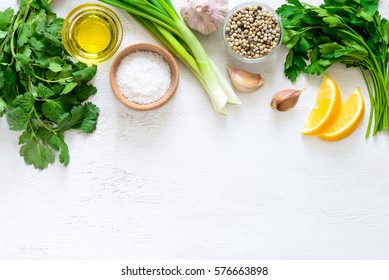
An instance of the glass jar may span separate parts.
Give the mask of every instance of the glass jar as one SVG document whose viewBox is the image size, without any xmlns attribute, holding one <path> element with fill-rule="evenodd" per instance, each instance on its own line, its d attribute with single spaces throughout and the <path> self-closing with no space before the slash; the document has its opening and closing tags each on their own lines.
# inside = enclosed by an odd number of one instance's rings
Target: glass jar
<svg viewBox="0 0 389 280">
<path fill-rule="evenodd" d="M 249 1 L 237 5 L 230 10 L 225 19 L 223 27 L 223 41 L 226 48 L 230 55 L 241 62 L 250 63 L 259 63 L 268 59 L 276 53 L 282 43 L 283 30 L 281 21 L 277 13 L 269 6 L 260 2 L 254 1 Z M 250 7 L 260 7 L 261 11 L 267 12 L 269 14 L 273 17 L 278 29 L 275 34 L 270 34 L 278 36 L 278 41 L 266 54 L 260 55 L 257 57 L 248 57 L 237 52 L 236 48 L 240 47 L 244 50 L 246 46 L 238 46 L 243 37 L 247 41 L 254 41 L 257 48 L 266 45 L 260 42 L 264 39 L 259 37 L 262 30 L 259 26 L 257 20 L 245 23 L 239 22 L 239 18 L 233 22 L 237 25 L 236 30 L 231 28 L 232 18 L 237 17 L 237 13 L 242 14 L 243 11 L 248 9 Z M 248 30 L 247 33 L 253 27 L 254 23 L 258 32 L 251 34 L 244 33 Z M 254 16 L 258 16 L 259 10 L 251 13 Z M 231 39 L 232 35 L 232 30 L 238 35 Z M 238 45 L 233 45 L 237 43 Z"/>
</svg>

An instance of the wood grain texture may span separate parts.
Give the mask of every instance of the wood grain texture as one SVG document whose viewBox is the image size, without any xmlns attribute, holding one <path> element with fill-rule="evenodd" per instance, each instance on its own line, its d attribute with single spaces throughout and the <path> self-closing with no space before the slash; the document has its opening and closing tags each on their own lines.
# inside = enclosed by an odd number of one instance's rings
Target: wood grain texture
<svg viewBox="0 0 389 280">
<path fill-rule="evenodd" d="M 229 116 L 214 114 L 208 98 L 196 79 L 183 65 L 179 64 L 181 78 L 177 93 L 166 105 L 154 111 L 142 112 L 130 110 L 117 101 L 109 88 L 108 73 L 111 60 L 101 64 L 94 82 L 99 93 L 91 99 L 102 109 L 97 131 L 89 137 L 73 131 L 66 135 L 71 153 L 71 163 L 66 169 L 58 163 L 41 172 L 26 166 L 18 154 L 17 133 L 9 131 L 4 117 L 0 122 L 0 259 L 389 259 L 389 138 L 386 133 L 365 141 L 364 135 L 367 124 L 367 114 L 357 131 L 346 139 L 335 143 L 328 143 L 313 137 L 302 137 L 299 133 L 312 106 L 322 77 L 303 76 L 293 85 L 281 74 L 286 52 L 284 48 L 268 62 L 246 69 L 261 73 L 267 83 L 255 93 L 240 96 L 244 105 L 229 107 Z M 328 71 L 345 95 L 352 92 L 356 86 L 361 87 L 369 110 L 367 91 L 359 71 L 338 65 Z M 295 109 L 284 113 L 275 112 L 268 108 L 272 95 L 283 88 L 307 88 Z M 137 42 L 157 42 L 124 12 L 115 9 L 123 22 L 126 34 L 120 49 Z M 240 66 L 226 54 L 219 32 L 208 36 L 198 36 L 221 70 L 227 62 Z M 80 1 L 54 1 L 53 9 L 63 17 Z M 387 1 L 381 1 L 380 10 L 385 17 L 389 17 Z M 1 0 L 0 11 L 9 6 L 16 6 L 16 1 Z M 284 1 L 265 1 L 275 8 L 281 5 Z M 313 4 L 319 4 L 320 0 L 309 0 Z M 230 1 L 231 7 L 240 1 Z M 180 1 L 176 0 L 174 4 L 179 8 Z"/>
</svg>

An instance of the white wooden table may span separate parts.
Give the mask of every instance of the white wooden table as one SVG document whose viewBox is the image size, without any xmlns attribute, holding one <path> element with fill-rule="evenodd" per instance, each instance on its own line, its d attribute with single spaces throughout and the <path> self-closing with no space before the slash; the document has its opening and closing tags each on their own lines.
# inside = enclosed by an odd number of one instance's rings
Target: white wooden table
<svg viewBox="0 0 389 280">
<path fill-rule="evenodd" d="M 276 57 L 250 70 L 262 73 L 267 83 L 253 94 L 239 94 L 244 104 L 240 106 L 230 106 L 228 117 L 214 113 L 208 97 L 193 75 L 180 63 L 180 87 L 169 103 L 156 111 L 142 112 L 130 110 L 117 101 L 111 91 L 108 81 L 109 61 L 101 64 L 94 82 L 99 93 L 91 99 L 102 109 L 97 131 L 89 137 L 74 131 L 66 135 L 71 154 L 71 164 L 66 168 L 57 163 L 41 173 L 27 166 L 19 156 L 18 133 L 9 131 L 5 118 L 0 121 L 0 259 L 374 259 L 389 258 L 389 134 L 383 134 L 366 140 L 364 136 L 367 125 L 369 106 L 367 91 L 360 72 L 337 64 L 327 72 L 338 84 L 345 96 L 357 86 L 361 87 L 367 104 L 367 111 L 363 122 L 356 132 L 346 139 L 335 143 L 324 142 L 314 137 L 303 137 L 300 132 L 314 101 L 322 77 L 302 75 L 293 86 L 282 74 L 286 51 L 283 47 Z M 285 113 L 273 112 L 268 106 L 274 92 L 290 87 L 306 89 L 295 108 Z M 140 42 L 158 43 L 125 13 L 116 9 L 125 27 L 125 36 L 121 48 Z M 227 62 L 239 66 L 228 57 L 219 32 L 209 36 L 200 36 L 201 41 L 218 66 L 227 74 L 224 67 Z M 62 17 L 81 2 L 76 0 L 54 1 L 53 9 Z M 16 5 L 16 0 L 1 0 L 0 10 Z M 381 1 L 380 10 L 389 19 L 387 0 Z M 276 8 L 285 1 L 263 1 Z M 317 5 L 321 0 L 306 0 Z M 240 1 L 230 1 L 231 7 Z M 180 0 L 173 3 L 179 8 Z"/>
</svg>

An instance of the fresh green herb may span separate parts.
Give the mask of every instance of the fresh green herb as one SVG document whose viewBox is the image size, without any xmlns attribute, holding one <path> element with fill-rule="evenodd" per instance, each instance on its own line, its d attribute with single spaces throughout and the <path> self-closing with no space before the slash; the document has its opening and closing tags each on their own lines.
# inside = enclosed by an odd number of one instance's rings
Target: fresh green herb
<svg viewBox="0 0 389 280">
<path fill-rule="evenodd" d="M 226 103 L 240 104 L 240 101 L 231 86 L 223 76 L 209 57 L 196 37 L 179 17 L 170 0 L 100 0 L 100 1 L 120 8 L 126 11 L 161 42 L 167 49 L 184 63 L 194 74 L 199 80 L 207 92 L 213 104 L 215 111 L 222 113 L 227 113 Z"/>
<path fill-rule="evenodd" d="M 378 9 L 378 0 L 324 0 L 324 4 L 318 7 L 295 0 L 287 0 L 288 4 L 282 5 L 276 12 L 281 16 L 284 29 L 283 43 L 289 50 L 285 64 L 285 75 L 294 82 L 301 73 L 314 74 L 322 74 L 334 63 L 342 63 L 349 67 L 359 67 L 363 74 L 369 93 L 371 104 L 371 111 L 366 136 L 367 138 L 371 133 L 375 135 L 381 131 L 389 131 L 389 21 L 380 15 Z"/>
<path fill-rule="evenodd" d="M 59 152 L 59 161 L 66 166 L 69 162 L 69 154 L 68 147 L 64 139 L 64 132 L 70 129 L 77 129 L 87 133 L 94 132 L 100 110 L 90 102 L 84 103 L 90 96 L 96 93 L 96 89 L 87 83 L 96 75 L 96 66 L 88 66 L 82 63 L 75 63 L 64 50 L 61 39 L 61 33 L 63 20 L 50 10 L 50 0 L 21 0 L 19 10 L 15 14 L 11 7 L 0 13 L 0 116 L 6 114 L 10 130 L 21 131 L 19 142 L 21 146 L 20 154 L 28 165 L 32 165 L 38 169 L 43 169 L 55 161 L 55 153 Z"/>
</svg>

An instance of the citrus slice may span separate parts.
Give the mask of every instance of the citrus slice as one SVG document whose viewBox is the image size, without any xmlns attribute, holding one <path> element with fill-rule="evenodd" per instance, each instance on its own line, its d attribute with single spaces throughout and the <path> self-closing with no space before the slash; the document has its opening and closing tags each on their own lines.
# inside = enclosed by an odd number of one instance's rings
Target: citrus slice
<svg viewBox="0 0 389 280">
<path fill-rule="evenodd" d="M 364 113 L 364 100 L 359 88 L 356 88 L 354 92 L 343 102 L 341 106 L 341 110 L 337 118 L 332 125 L 330 125 L 327 129 L 317 135 L 322 139 L 329 141 L 336 141 L 345 138 L 355 130 L 361 121 Z"/>
<path fill-rule="evenodd" d="M 305 128 L 302 132 L 302 134 L 307 135 L 314 135 L 319 133 L 325 130 L 329 125 L 333 123 L 340 111 L 341 105 L 341 95 L 338 87 L 334 81 L 327 75 L 324 75 L 323 81 L 322 81 L 316 98 L 315 107 L 311 111 L 307 120 L 305 124 Z"/>
</svg>

